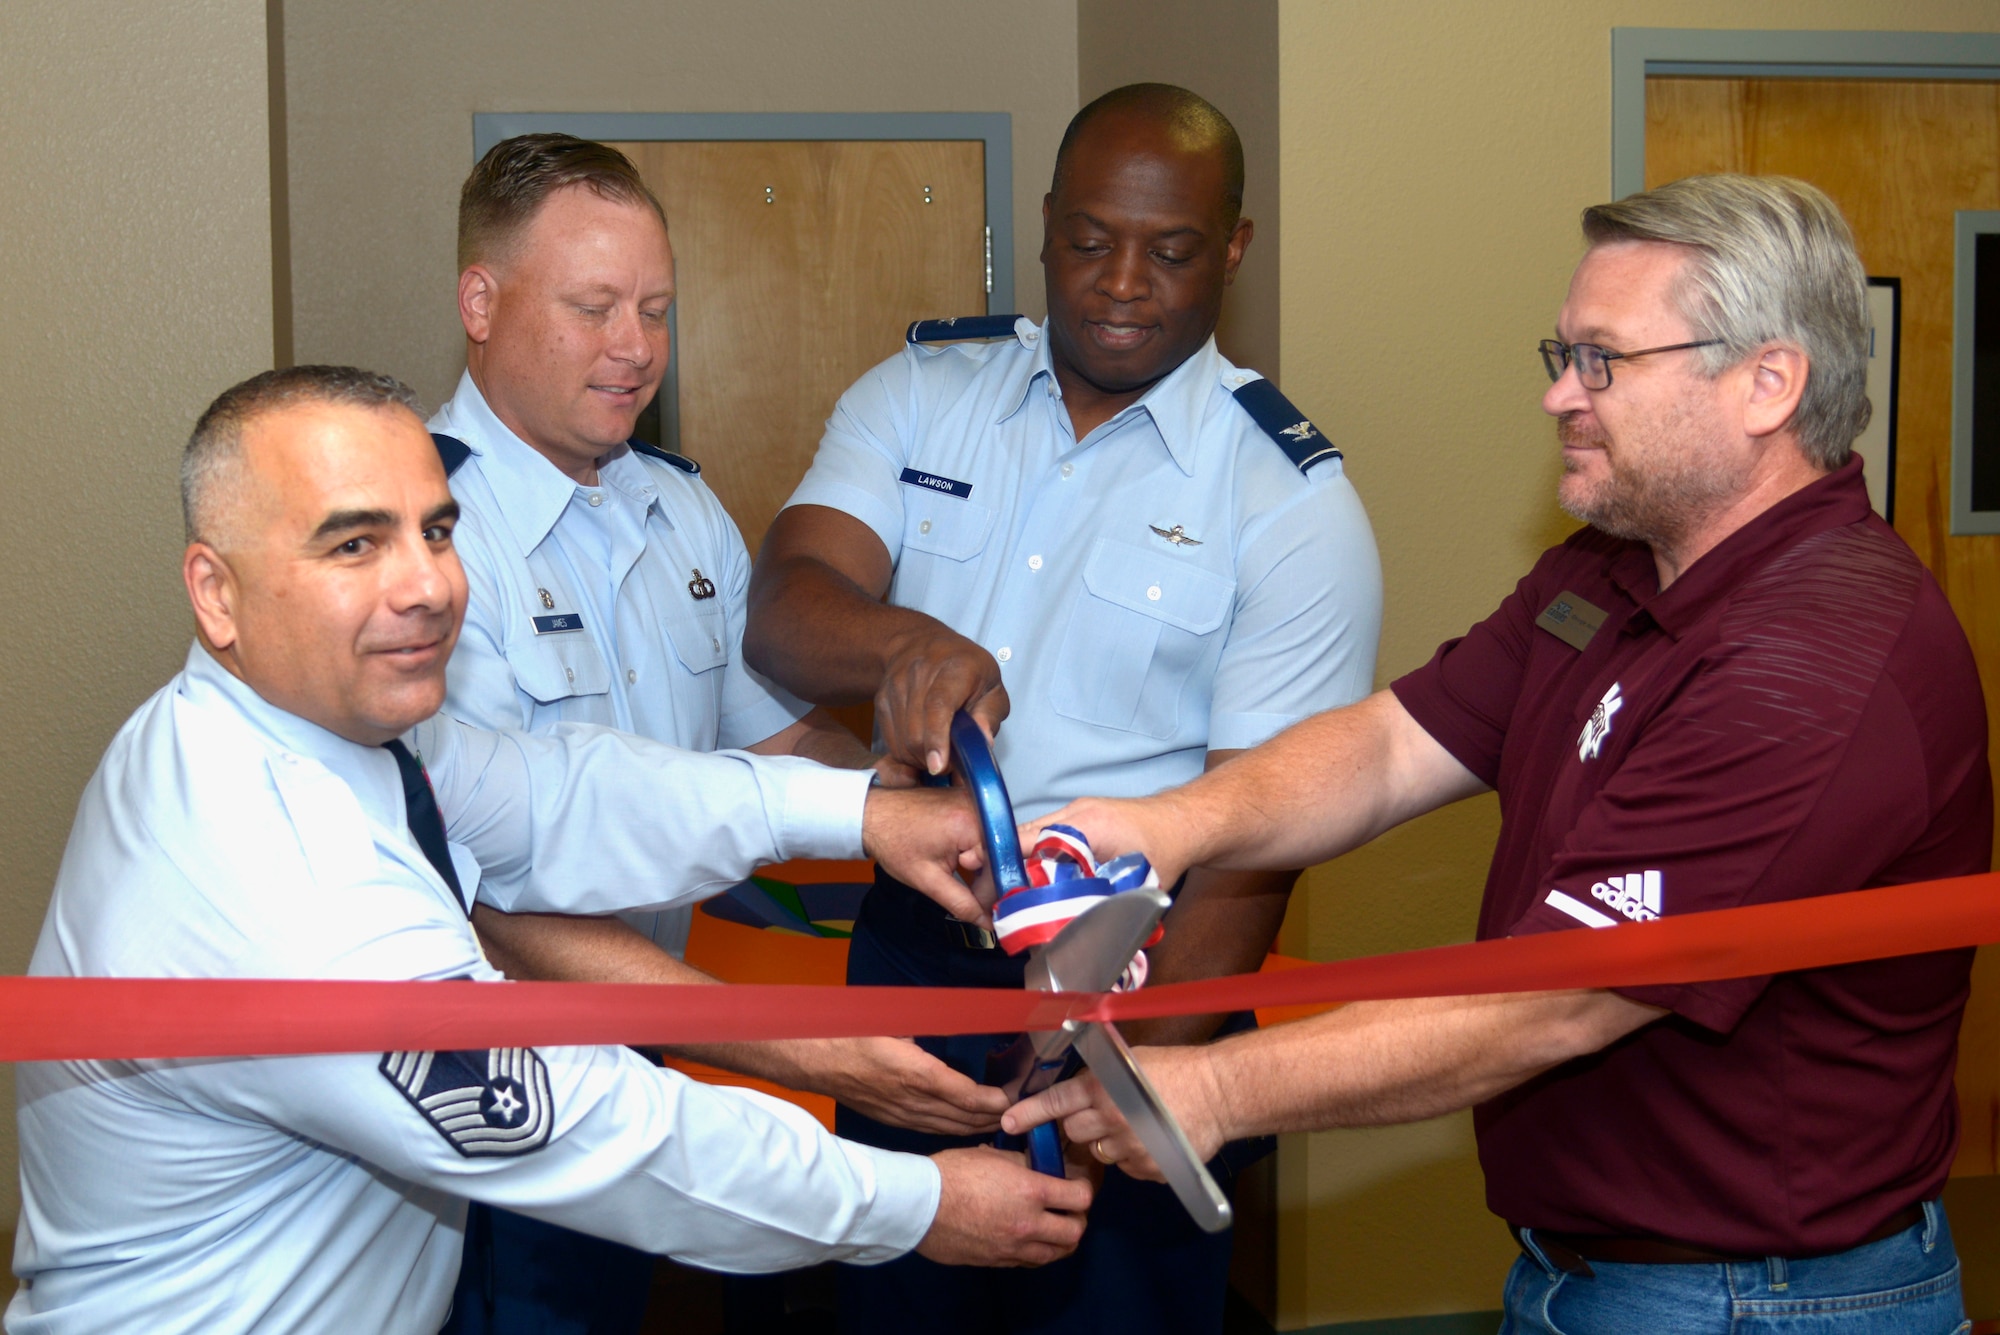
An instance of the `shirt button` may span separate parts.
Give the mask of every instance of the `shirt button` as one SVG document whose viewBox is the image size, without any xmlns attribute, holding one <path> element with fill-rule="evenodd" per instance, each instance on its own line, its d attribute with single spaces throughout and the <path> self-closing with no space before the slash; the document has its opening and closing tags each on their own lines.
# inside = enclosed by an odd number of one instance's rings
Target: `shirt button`
<svg viewBox="0 0 2000 1335">
<path fill-rule="evenodd" d="M 593 508 L 601 506 L 603 502 L 603 497 L 602 493 L 591 493 L 588 497 L 588 504 Z"/>
<path fill-rule="evenodd" d="M 1153 585 L 1148 588 L 1146 592 L 1147 598 L 1152 601 L 1158 601 L 1162 595 L 1162 589 L 1157 585 Z"/>
<path fill-rule="evenodd" d="M 573 669 L 565 668 L 565 676 L 567 681 L 572 684 L 574 683 L 574 673 Z"/>
<path fill-rule="evenodd" d="M 1061 476 L 1066 479 L 1072 477 L 1074 472 L 1074 463 L 1065 463 L 1061 465 L 1060 472 Z"/>
<path fill-rule="evenodd" d="M 1038 571 L 1043 567 L 1043 556 L 1036 554 L 1029 557 L 1027 563 L 1030 570 Z"/>
<path fill-rule="evenodd" d="M 927 519 L 922 521 L 919 526 L 919 532 L 922 534 L 928 534 L 932 528 L 932 521 Z"/>
<path fill-rule="evenodd" d="M 636 670 L 628 669 L 625 675 L 628 684 L 636 684 L 637 676 Z"/>
<path fill-rule="evenodd" d="M 711 642 L 712 650 L 720 652 L 721 647 L 719 638 L 715 637 L 711 637 Z"/>
<path fill-rule="evenodd" d="M 1012 651 L 1010 647 L 1002 647 L 997 651 L 995 656 L 998 662 L 1005 663 L 1011 660 L 1012 655 Z"/>
</svg>

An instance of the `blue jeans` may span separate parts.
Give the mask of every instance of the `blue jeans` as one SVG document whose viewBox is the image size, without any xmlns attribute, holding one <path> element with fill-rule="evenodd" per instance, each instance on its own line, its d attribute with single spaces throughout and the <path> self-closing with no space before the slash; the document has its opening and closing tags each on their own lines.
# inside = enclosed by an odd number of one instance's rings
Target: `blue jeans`
<svg viewBox="0 0 2000 1335">
<path fill-rule="evenodd" d="M 1534 1230 L 1523 1231 L 1524 1256 L 1515 1262 L 1506 1284 L 1501 1335 L 1786 1335 L 1960 1335 L 1969 1330 L 1960 1293 L 1960 1269 L 1942 1206 L 1926 1201 L 1924 1222 L 1896 1235 L 1832 1255 L 1799 1260 L 1779 1258 L 1727 1264 L 1627 1264 L 1592 1261 L 1593 1278 L 1568 1274 L 1549 1264 L 1534 1245 Z"/>
</svg>

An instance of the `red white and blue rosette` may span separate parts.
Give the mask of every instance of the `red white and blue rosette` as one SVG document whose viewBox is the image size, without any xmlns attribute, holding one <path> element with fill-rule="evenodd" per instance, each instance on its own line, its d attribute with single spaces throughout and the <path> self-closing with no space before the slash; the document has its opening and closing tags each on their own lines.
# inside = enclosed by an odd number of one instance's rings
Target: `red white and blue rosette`
<svg viewBox="0 0 2000 1335">
<path fill-rule="evenodd" d="M 1029 883 L 1002 897 L 993 908 L 994 929 L 1002 948 L 1015 955 L 1053 940 L 1069 922 L 1112 894 L 1159 885 L 1158 877 L 1142 854 L 1129 853 L 1098 864 L 1084 835 L 1073 827 L 1054 825 L 1046 827 L 1024 860 Z M 1143 984 L 1147 968 L 1145 954 L 1139 953 L 1116 990 L 1132 990 Z M 1151 946 L 1162 938 L 1158 928 L 1144 945 Z"/>
</svg>

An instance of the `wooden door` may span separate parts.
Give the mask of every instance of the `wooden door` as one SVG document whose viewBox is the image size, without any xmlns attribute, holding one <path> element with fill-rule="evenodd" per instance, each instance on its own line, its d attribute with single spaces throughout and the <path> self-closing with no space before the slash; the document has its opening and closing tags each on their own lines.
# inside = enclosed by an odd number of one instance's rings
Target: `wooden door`
<svg viewBox="0 0 2000 1335">
<path fill-rule="evenodd" d="M 1724 171 L 1791 175 L 1817 184 L 1839 204 L 1854 230 L 1869 275 L 1902 280 L 1901 370 L 1898 402 L 1895 527 L 1931 570 L 1950 599 L 1974 648 L 1984 684 L 1989 726 L 2000 740 L 2000 536 L 1949 535 L 1954 211 L 2000 208 L 2000 86 L 1990 82 L 1690 78 L 1656 77 L 1647 79 L 1646 180 L 1648 187 L 1695 173 Z M 2000 950 L 1982 950 L 1962 1036 L 1958 1078 L 1964 1133 L 1955 1175 L 2000 1172 Z"/>
<path fill-rule="evenodd" d="M 676 342 L 679 448 L 702 465 L 704 475 L 737 522 L 752 553 L 810 462 L 836 398 L 864 371 L 896 351 L 911 320 L 986 311 L 984 145 L 977 141 L 753 141 L 619 143 L 666 207 L 677 267 Z"/>
</svg>

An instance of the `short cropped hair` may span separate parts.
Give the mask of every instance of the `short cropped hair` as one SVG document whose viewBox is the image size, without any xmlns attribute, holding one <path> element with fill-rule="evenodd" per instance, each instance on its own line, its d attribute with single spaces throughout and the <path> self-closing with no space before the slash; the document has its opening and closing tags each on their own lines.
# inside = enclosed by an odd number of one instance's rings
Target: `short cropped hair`
<svg viewBox="0 0 2000 1335">
<path fill-rule="evenodd" d="M 482 157 L 462 186 L 458 222 L 458 269 L 504 255 L 553 192 L 581 184 L 603 199 L 649 207 L 666 227 L 665 210 L 628 158 L 613 147 L 559 133 L 520 135 L 498 143 Z"/>
<path fill-rule="evenodd" d="M 1219 109 L 1188 89 L 1164 83 L 1136 83 L 1111 90 L 1081 108 L 1069 122 L 1059 146 L 1050 192 L 1059 195 L 1065 182 L 1071 148 L 1076 138 L 1091 122 L 1107 112 L 1129 111 L 1164 124 L 1184 146 L 1192 148 L 1213 144 L 1224 157 L 1227 221 L 1232 228 L 1241 213 L 1245 174 L 1242 142 L 1233 125 Z"/>
<path fill-rule="evenodd" d="M 1704 370 L 1713 378 L 1772 340 L 1803 349 L 1808 363 L 1807 380 L 1792 426 L 1806 458 L 1828 471 L 1844 465 L 1873 412 L 1865 390 L 1870 322 L 1865 275 L 1848 223 L 1826 193 L 1803 181 L 1779 176 L 1707 175 L 1687 178 L 1583 212 L 1584 237 L 1593 246 L 1633 240 L 1678 244 L 1692 252 L 1674 289 L 1674 301 L 1696 339 L 1719 339 L 1719 346 L 1699 350 Z"/>
<path fill-rule="evenodd" d="M 222 392 L 201 415 L 182 454 L 180 477 L 183 514 L 187 542 L 214 542 L 218 536 L 219 516 L 231 493 L 241 486 L 242 436 L 249 424 L 270 413 L 308 402 L 381 409 L 401 406 L 421 418 L 424 410 L 412 389 L 390 376 L 346 366 L 305 365 L 261 373 Z"/>
</svg>

